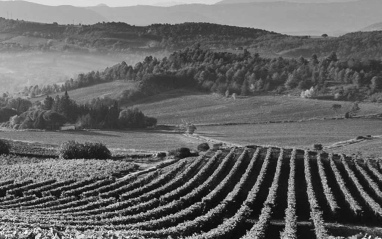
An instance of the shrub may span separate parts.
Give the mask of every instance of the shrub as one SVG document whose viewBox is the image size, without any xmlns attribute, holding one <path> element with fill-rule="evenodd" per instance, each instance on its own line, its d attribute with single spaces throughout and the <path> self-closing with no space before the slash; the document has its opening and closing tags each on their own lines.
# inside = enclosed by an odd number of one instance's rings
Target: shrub
<svg viewBox="0 0 382 239">
<path fill-rule="evenodd" d="M 171 155 L 181 159 L 188 157 L 190 157 L 192 155 L 190 149 L 188 148 L 179 148 L 175 150 L 169 152 L 169 155 Z"/>
<path fill-rule="evenodd" d="M 314 150 L 318 150 L 319 151 L 323 150 L 323 145 L 321 144 L 315 144 L 313 145 L 314 149 Z"/>
<path fill-rule="evenodd" d="M 161 152 L 156 155 L 158 158 L 163 158 L 167 156 L 168 155 L 164 152 Z"/>
<path fill-rule="evenodd" d="M 85 158 L 90 159 L 106 159 L 111 158 L 111 153 L 107 147 L 101 143 L 90 143 L 86 142 L 83 148 L 84 150 L 84 154 Z"/>
<path fill-rule="evenodd" d="M 199 145 L 198 144 L 197 150 L 200 152 L 204 152 L 209 150 L 210 148 L 209 144 L 207 143 L 203 143 Z"/>
<path fill-rule="evenodd" d="M 75 141 L 69 141 L 62 144 L 59 150 L 59 154 L 60 158 L 67 159 L 71 159 L 84 158 L 84 148 L 83 150 L 84 145 L 79 143 Z"/>
<path fill-rule="evenodd" d="M 2 140 L 0 140 L 0 155 L 5 154 L 9 154 L 10 150 L 10 146 L 6 141 Z"/>
<path fill-rule="evenodd" d="M 60 148 L 59 154 L 60 158 L 67 159 L 76 159 L 80 158 L 89 159 L 106 159 L 111 158 L 111 154 L 107 147 L 101 143 L 91 143 L 87 142 L 84 144 L 79 143 L 75 141 L 69 141 L 64 143 L 63 143 Z"/>
</svg>

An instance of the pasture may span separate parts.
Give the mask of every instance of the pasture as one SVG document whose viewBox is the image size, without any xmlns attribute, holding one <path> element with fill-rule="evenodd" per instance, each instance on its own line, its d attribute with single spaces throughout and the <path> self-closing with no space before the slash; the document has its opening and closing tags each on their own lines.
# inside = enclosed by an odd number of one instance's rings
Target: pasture
<svg viewBox="0 0 382 239">
<path fill-rule="evenodd" d="M 210 137 L 215 139 L 227 141 L 243 145 L 273 145 L 285 147 L 311 148 L 313 144 L 318 143 L 328 146 L 337 142 L 351 139 L 359 136 L 374 135 L 382 135 L 382 120 L 362 119 L 342 119 L 340 120 L 319 120 L 303 122 L 283 123 L 258 124 L 242 125 L 202 126 L 198 126 L 197 133 L 203 136 Z"/>
<path fill-rule="evenodd" d="M 293 96 L 265 95 L 261 95 L 249 97 L 239 97 L 235 100 L 231 98 L 227 98 L 217 94 L 206 94 L 189 91 L 178 91 L 165 92 L 127 106 L 134 106 L 139 108 L 147 115 L 158 119 L 158 124 L 180 124 L 184 121 L 202 125 L 209 124 L 242 123 L 251 123 L 275 121 L 295 121 L 315 118 L 320 119 L 324 118 L 343 117 L 350 109 L 353 103 L 349 102 L 329 101 L 305 99 Z M 374 103 L 359 103 L 361 109 L 359 113 L 361 115 L 374 114 L 382 112 L 382 106 Z M 336 112 L 332 109 L 332 104 L 341 104 L 341 109 Z"/>
<path fill-rule="evenodd" d="M 78 103 L 84 104 L 96 98 L 108 97 L 112 99 L 117 99 L 122 93 L 125 89 L 134 88 L 137 84 L 136 82 L 126 81 L 112 81 L 114 82 L 99 84 L 95 85 L 70 91 L 69 94 L 70 98 L 74 100 Z M 39 101 L 43 101 L 45 98 L 45 96 L 41 97 L 33 98 L 31 100 L 32 102 Z M 61 93 L 57 93 L 50 95 L 54 98 L 57 95 L 63 96 L 64 92 L 59 92 Z"/>
<path fill-rule="evenodd" d="M 135 130 L 117 131 L 95 130 L 91 130 L 87 131 L 0 131 L 0 138 L 7 139 L 51 145 L 47 147 L 51 147 L 52 144 L 57 146 L 69 140 L 74 140 L 82 143 L 85 142 L 100 142 L 104 144 L 113 152 L 132 152 L 141 151 L 146 152 L 155 151 L 166 151 L 182 147 L 196 148 L 200 141 L 183 136 L 182 134 L 171 131 L 159 130 Z"/>
</svg>

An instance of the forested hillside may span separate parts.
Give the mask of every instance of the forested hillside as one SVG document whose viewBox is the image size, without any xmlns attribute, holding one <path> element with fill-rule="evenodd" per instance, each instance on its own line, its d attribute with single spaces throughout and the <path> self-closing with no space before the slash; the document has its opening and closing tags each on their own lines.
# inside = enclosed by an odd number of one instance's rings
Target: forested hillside
<svg viewBox="0 0 382 239">
<path fill-rule="evenodd" d="M 382 31 L 350 33 L 337 38 L 327 37 L 314 38 L 307 36 L 301 37 L 284 35 L 259 29 L 230 26 L 206 23 L 186 23 L 173 25 L 167 24 L 156 24 L 143 27 L 129 25 L 125 23 L 99 23 L 92 25 L 59 25 L 55 23 L 49 24 L 10 20 L 0 18 L 0 51 L 28 51 L 32 50 L 45 51 L 63 51 L 89 53 L 104 53 L 108 52 L 126 53 L 137 52 L 149 55 L 154 52 L 179 50 L 191 46 L 197 41 L 203 47 L 214 50 L 235 52 L 242 49 L 247 49 L 252 53 L 256 52 L 269 57 L 309 57 L 313 54 L 323 57 L 328 55 L 333 51 L 337 53 L 340 58 L 353 58 L 382 59 Z"/>
<path fill-rule="evenodd" d="M 71 90 L 97 84 L 119 80 L 139 82 L 136 87 L 127 89 L 118 97 L 121 103 L 130 102 L 168 90 L 181 88 L 196 89 L 203 91 L 229 95 L 234 93 L 240 95 L 250 95 L 270 91 L 281 93 L 295 89 L 304 90 L 310 89 L 306 96 L 308 98 L 322 96 L 338 99 L 351 100 L 362 100 L 374 94 L 379 101 L 378 94 L 382 88 L 382 62 L 377 60 L 340 60 L 334 52 L 324 58 L 319 58 L 315 55 L 307 59 L 301 57 L 297 59 L 289 59 L 280 57 L 276 59 L 264 58 L 256 54 L 252 54 L 246 50 L 239 54 L 206 50 L 198 45 L 178 51 L 161 60 L 148 56 L 144 61 L 132 66 L 123 62 L 107 69 L 103 72 L 93 72 L 79 75 L 77 79 L 73 79 L 60 86 L 36 86 L 25 89 L 24 94 L 43 95 L 67 90 Z"/>
<path fill-rule="evenodd" d="M 144 27 L 134 26 L 124 23 L 99 23 L 92 25 L 70 25 L 46 24 L 22 21 L 8 20 L 0 18 L 0 49 L 7 50 L 17 49 L 22 50 L 67 51 L 98 52 L 125 52 L 138 51 L 149 52 L 158 51 L 166 49 L 170 50 L 179 49 L 189 46 L 199 41 L 206 47 L 222 49 L 243 47 L 260 44 L 273 39 L 281 39 L 286 36 L 279 34 L 263 30 L 251 28 L 245 28 L 205 23 L 187 23 L 174 25 L 164 24 L 156 24 Z"/>
</svg>

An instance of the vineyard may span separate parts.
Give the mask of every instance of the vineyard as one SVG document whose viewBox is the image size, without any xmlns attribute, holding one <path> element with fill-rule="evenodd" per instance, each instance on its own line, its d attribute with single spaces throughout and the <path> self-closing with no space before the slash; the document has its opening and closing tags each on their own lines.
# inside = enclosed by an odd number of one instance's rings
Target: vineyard
<svg viewBox="0 0 382 239">
<path fill-rule="evenodd" d="M 0 182 L 0 213 L 2 225 L 10 225 L 21 228 L 36 227 L 46 230 L 56 230 L 65 233 L 75 232 L 92 233 L 111 231 L 120 238 L 187 238 L 191 239 L 222 238 L 242 239 L 257 238 L 311 238 L 348 237 L 359 234 L 378 236 L 382 235 L 382 228 L 379 228 L 382 220 L 382 171 L 380 163 L 376 161 L 366 161 L 335 154 L 319 153 L 305 150 L 258 147 L 235 148 L 208 152 L 202 156 L 175 161 L 170 165 L 161 165 L 146 172 L 129 174 L 121 178 L 107 177 L 88 178 L 83 180 L 75 180 L 71 179 L 59 181 L 52 179 L 36 182 L 31 180 L 21 181 L 8 180 Z"/>
</svg>

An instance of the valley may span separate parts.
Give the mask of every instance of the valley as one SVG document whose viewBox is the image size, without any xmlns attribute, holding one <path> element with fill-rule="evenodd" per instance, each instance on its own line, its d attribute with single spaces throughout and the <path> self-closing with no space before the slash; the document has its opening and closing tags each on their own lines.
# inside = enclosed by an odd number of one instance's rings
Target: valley
<svg viewBox="0 0 382 239">
<path fill-rule="evenodd" d="M 378 0 L 323 0 L 295 1 L 225 0 L 212 4 L 183 4 L 158 1 L 154 6 L 143 5 L 119 7 L 103 5 L 84 7 L 52 4 L 46 5 L 22 1 L 0 1 L 0 238 L 78 239 L 82 238 L 127 239 L 265 239 L 269 238 L 294 239 L 316 238 L 321 239 L 382 238 L 382 160 L 381 155 L 382 129 L 382 32 L 380 28 L 382 3 Z"/>
</svg>

